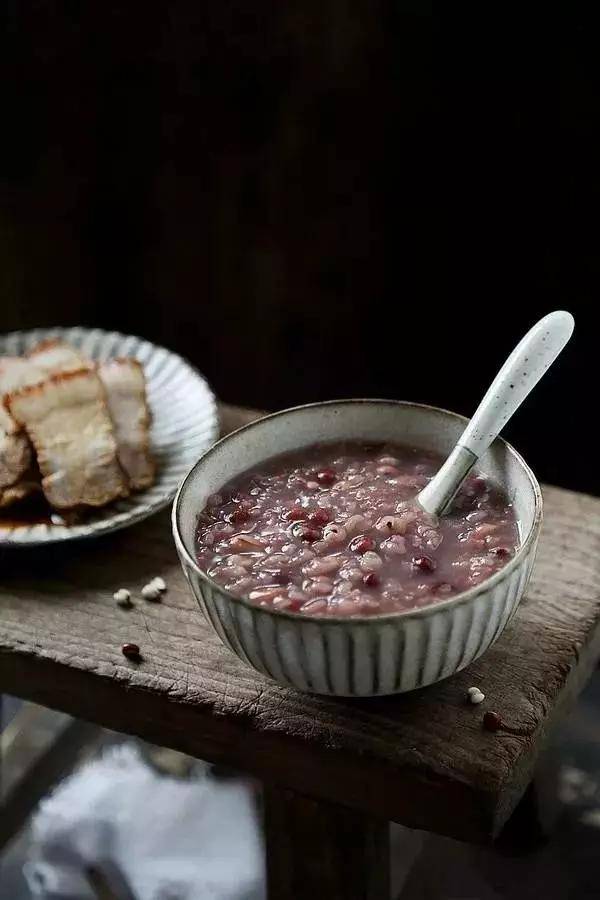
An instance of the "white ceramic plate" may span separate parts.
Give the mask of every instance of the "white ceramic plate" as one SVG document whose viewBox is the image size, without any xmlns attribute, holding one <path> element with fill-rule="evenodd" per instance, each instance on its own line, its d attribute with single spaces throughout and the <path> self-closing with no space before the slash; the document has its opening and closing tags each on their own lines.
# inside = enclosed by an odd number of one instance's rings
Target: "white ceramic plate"
<svg viewBox="0 0 600 900">
<path fill-rule="evenodd" d="M 0 513 L 0 546 L 43 544 L 99 535 L 128 526 L 147 517 L 171 502 L 182 479 L 199 457 L 218 437 L 219 425 L 215 398 L 204 378 L 188 363 L 178 355 L 138 337 L 94 329 L 76 327 L 31 330 L 0 335 L 0 355 L 21 355 L 40 341 L 49 338 L 63 338 L 93 360 L 102 360 L 122 356 L 134 357 L 142 363 L 147 381 L 148 401 L 152 413 L 151 446 L 157 465 L 157 476 L 153 487 L 100 509 L 87 512 L 80 523 L 68 526 L 42 523 L 2 526 L 2 520 L 10 521 L 11 508 Z"/>
</svg>

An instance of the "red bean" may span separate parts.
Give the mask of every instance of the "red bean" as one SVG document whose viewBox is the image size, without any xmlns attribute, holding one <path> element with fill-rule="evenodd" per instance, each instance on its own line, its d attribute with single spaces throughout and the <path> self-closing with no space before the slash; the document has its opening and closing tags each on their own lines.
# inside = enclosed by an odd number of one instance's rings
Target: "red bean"
<svg viewBox="0 0 600 900">
<path fill-rule="evenodd" d="M 309 513 L 308 520 L 311 524 L 321 526 L 325 525 L 331 520 L 331 516 L 330 512 L 322 508 L 319 508 Z"/>
<path fill-rule="evenodd" d="M 493 732 L 497 732 L 502 726 L 502 722 L 501 718 L 497 712 L 489 711 L 484 714 L 483 719 L 483 724 L 486 730 Z"/>
<path fill-rule="evenodd" d="M 360 555 L 373 550 L 376 545 L 374 540 L 366 536 L 359 536 L 354 538 L 350 544 L 350 549 L 354 552 Z"/>
<path fill-rule="evenodd" d="M 373 572 L 368 572 L 370 573 L 365 574 L 363 578 L 363 583 L 368 587 L 375 587 L 380 584 L 380 580 L 377 574 Z"/>
<path fill-rule="evenodd" d="M 307 515 L 307 510 L 300 506 L 296 505 L 291 508 L 283 513 L 283 518 L 288 521 L 298 521 L 306 519 Z"/>
<path fill-rule="evenodd" d="M 126 643 L 122 645 L 122 651 L 123 655 L 129 659 L 136 660 L 140 660 L 140 649 L 138 645 L 134 643 Z"/>
<path fill-rule="evenodd" d="M 249 511 L 247 507 L 242 504 L 235 509 L 231 512 L 225 516 L 226 521 L 232 524 L 241 524 L 245 522 L 249 517 Z"/>
<path fill-rule="evenodd" d="M 334 470 L 330 468 L 326 468 L 317 472 L 316 477 L 317 482 L 321 485 L 327 486 L 333 484 L 336 479 L 336 474 Z"/>
<path fill-rule="evenodd" d="M 321 531 L 313 527 L 311 527 L 301 522 L 296 522 L 292 528 L 292 534 L 301 540 L 311 543 L 315 542 L 321 538 Z"/>
<path fill-rule="evenodd" d="M 501 546 L 492 548 L 491 548 L 489 552 L 496 556 L 499 559 L 508 559 L 511 555 L 510 551 L 506 548 Z"/>
</svg>

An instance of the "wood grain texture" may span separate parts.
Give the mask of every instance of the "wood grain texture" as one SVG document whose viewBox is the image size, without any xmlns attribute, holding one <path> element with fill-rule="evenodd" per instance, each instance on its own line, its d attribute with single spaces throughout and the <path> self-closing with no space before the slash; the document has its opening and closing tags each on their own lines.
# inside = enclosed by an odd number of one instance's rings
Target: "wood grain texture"
<svg viewBox="0 0 600 900">
<path fill-rule="evenodd" d="M 339 700 L 306 695 L 281 687 L 247 668 L 222 646 L 203 621 L 181 573 L 172 542 L 167 511 L 123 532 L 70 546 L 4 552 L 0 558 L 0 689 L 203 758 L 244 769 L 276 785 L 409 825 L 469 840 L 483 840 L 496 834 L 528 784 L 547 729 L 583 685 L 600 651 L 600 499 L 547 487 L 544 525 L 534 577 L 516 617 L 496 645 L 466 671 L 438 685 L 408 695 L 374 700 Z M 149 603 L 139 598 L 142 585 L 160 573 L 170 588 L 161 603 Z M 500 713 L 505 727 L 494 734 L 482 730 L 483 711 L 492 709 Z M 129 587 L 136 603 L 131 611 L 117 608 L 111 594 L 118 587 Z M 221 421 L 227 430 L 257 415 L 224 408 Z M 119 651 L 125 640 L 139 643 L 144 659 L 139 665 L 126 660 Z M 475 683 L 486 693 L 486 704 L 476 707 L 465 703 L 466 688 Z"/>
</svg>

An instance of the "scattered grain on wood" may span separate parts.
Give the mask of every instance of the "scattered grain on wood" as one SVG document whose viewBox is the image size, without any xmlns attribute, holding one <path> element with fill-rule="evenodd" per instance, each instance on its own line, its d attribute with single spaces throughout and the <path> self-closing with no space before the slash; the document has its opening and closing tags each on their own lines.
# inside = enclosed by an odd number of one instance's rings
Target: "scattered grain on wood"
<svg viewBox="0 0 600 900">
<path fill-rule="evenodd" d="M 498 713 L 493 711 L 489 711 L 484 714 L 483 719 L 483 724 L 485 729 L 491 732 L 497 732 L 502 726 L 502 722 L 501 718 Z"/>
<path fill-rule="evenodd" d="M 132 660 L 137 661 L 141 660 L 141 654 L 140 649 L 138 645 L 134 643 L 129 642 L 122 645 L 122 652 L 125 657 Z"/>
<path fill-rule="evenodd" d="M 143 598 L 150 601 L 156 601 L 160 599 L 161 591 L 151 582 L 143 586 L 141 593 Z"/>
<path fill-rule="evenodd" d="M 130 608 L 132 605 L 130 591 L 124 588 L 121 588 L 114 593 L 113 597 L 117 604 L 118 605 L 123 608 Z"/>
</svg>

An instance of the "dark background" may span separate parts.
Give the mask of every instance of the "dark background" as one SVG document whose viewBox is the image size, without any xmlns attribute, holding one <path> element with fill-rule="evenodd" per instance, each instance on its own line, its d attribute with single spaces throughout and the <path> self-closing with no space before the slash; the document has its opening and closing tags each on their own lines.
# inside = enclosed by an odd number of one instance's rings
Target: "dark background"
<svg viewBox="0 0 600 900">
<path fill-rule="evenodd" d="M 199 366 L 226 401 L 270 408 L 337 396 L 382 396 L 425 401 L 469 414 L 509 349 L 538 316 L 557 307 L 569 308 L 577 318 L 576 336 L 560 361 L 506 432 L 544 480 L 600 494 L 594 420 L 598 410 L 596 315 L 599 262 L 596 31 L 583 4 L 527 22 L 524 10 L 454 6 L 434 15 L 427 3 L 335 0 L 288 2 L 52 3 L 5 3 L 0 46 L 0 330 L 55 324 L 95 325 L 138 333 L 179 350 Z"/>
</svg>

